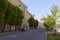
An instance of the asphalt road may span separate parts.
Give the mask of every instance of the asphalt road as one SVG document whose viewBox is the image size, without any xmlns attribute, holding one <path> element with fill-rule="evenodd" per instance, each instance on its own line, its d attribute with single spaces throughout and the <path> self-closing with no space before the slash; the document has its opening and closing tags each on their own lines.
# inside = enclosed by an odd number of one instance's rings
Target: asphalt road
<svg viewBox="0 0 60 40">
<path fill-rule="evenodd" d="M 47 36 L 45 35 L 47 35 L 45 29 L 33 29 L 35 30 L 24 31 L 26 32 L 21 32 L 11 33 L 7 33 L 3 35 L 0 36 L 0 40 L 47 40 Z"/>
</svg>

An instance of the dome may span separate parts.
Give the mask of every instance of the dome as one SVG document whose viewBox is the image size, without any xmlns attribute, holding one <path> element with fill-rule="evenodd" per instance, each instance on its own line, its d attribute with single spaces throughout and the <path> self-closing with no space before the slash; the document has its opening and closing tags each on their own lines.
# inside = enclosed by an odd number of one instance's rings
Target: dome
<svg viewBox="0 0 60 40">
<path fill-rule="evenodd" d="M 45 16 L 43 14 L 41 17 L 41 20 L 45 20 Z"/>
</svg>

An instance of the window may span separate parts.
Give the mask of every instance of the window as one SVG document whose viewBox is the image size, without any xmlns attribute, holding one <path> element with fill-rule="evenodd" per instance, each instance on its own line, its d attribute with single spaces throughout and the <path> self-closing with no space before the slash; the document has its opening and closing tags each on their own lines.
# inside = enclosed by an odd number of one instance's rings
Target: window
<svg viewBox="0 0 60 40">
<path fill-rule="evenodd" d="M 18 5 L 21 7 L 23 5 Z"/>
</svg>

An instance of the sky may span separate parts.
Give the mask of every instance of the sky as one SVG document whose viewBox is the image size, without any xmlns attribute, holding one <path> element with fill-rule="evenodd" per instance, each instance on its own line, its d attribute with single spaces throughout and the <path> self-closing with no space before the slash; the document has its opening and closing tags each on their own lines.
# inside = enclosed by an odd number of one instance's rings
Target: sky
<svg viewBox="0 0 60 40">
<path fill-rule="evenodd" d="M 54 4 L 58 6 L 59 8 L 60 6 L 60 0 L 21 0 L 26 6 L 27 4 L 28 10 L 30 13 L 35 15 L 35 19 L 40 20 L 40 19 L 42 15 L 47 16 L 47 14 L 51 14 L 50 9 L 51 11 L 51 8 L 53 5 Z"/>
</svg>

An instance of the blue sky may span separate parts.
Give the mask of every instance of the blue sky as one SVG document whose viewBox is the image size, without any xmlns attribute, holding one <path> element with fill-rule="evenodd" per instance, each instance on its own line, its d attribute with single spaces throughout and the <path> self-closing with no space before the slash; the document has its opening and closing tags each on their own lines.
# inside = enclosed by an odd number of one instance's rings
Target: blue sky
<svg viewBox="0 0 60 40">
<path fill-rule="evenodd" d="M 53 7 L 53 3 L 54 4 L 60 7 L 60 0 L 21 0 L 22 2 L 28 6 L 28 10 L 31 14 L 35 14 L 35 19 L 40 20 L 40 19 L 42 15 L 46 16 L 48 14 L 46 13 L 51 14 L 50 11 L 52 5 Z"/>
</svg>

